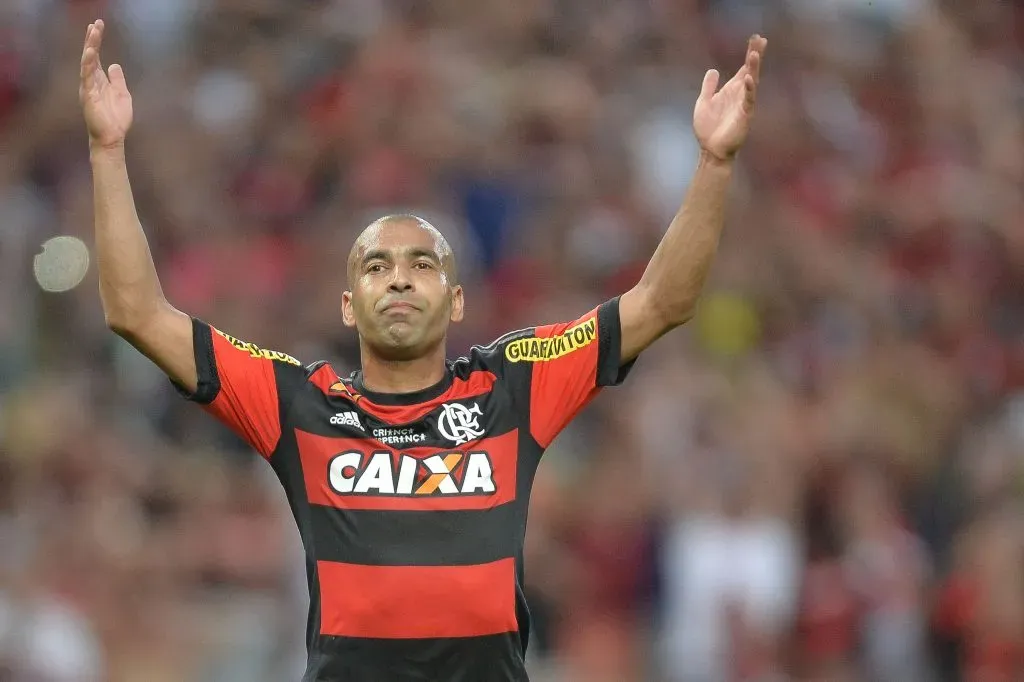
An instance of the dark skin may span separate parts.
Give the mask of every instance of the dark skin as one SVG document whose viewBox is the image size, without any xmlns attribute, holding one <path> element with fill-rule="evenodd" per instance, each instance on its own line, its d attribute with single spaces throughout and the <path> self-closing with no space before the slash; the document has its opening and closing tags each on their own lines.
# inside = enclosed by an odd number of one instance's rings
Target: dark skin
<svg viewBox="0 0 1024 682">
<path fill-rule="evenodd" d="M 440 381 L 444 377 L 447 325 L 462 320 L 464 309 L 463 289 L 456 282 L 455 260 L 450 247 L 442 235 L 426 221 L 410 216 L 380 219 L 367 227 L 355 242 L 348 260 L 349 289 L 342 296 L 342 318 L 345 325 L 359 331 L 363 378 L 367 389 L 390 393 L 404 393 L 423 389 Z"/>
</svg>

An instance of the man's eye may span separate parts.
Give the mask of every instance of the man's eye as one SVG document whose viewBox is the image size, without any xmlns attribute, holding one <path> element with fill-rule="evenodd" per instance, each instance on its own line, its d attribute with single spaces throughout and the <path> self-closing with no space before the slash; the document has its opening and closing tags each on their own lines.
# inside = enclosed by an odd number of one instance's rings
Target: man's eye
<svg viewBox="0 0 1024 682">
<path fill-rule="evenodd" d="M 420 269 L 432 269 L 433 265 L 428 262 L 419 262 L 414 266 Z"/>
<path fill-rule="evenodd" d="M 384 270 L 383 264 L 376 263 L 378 264 L 372 264 L 367 267 L 367 273 L 378 273 Z"/>
</svg>

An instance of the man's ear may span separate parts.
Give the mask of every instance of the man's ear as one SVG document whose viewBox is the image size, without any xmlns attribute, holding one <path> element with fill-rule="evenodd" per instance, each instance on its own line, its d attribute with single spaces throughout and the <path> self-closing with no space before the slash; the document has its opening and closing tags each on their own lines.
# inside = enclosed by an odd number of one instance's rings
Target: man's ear
<svg viewBox="0 0 1024 682">
<path fill-rule="evenodd" d="M 457 323 L 462 321 L 464 316 L 464 297 L 462 285 L 456 285 L 452 290 L 451 308 L 450 321 Z"/>
<path fill-rule="evenodd" d="M 353 295 L 351 291 L 343 291 L 341 310 L 343 324 L 347 327 L 353 328 L 356 326 L 356 322 L 353 307 Z"/>
</svg>

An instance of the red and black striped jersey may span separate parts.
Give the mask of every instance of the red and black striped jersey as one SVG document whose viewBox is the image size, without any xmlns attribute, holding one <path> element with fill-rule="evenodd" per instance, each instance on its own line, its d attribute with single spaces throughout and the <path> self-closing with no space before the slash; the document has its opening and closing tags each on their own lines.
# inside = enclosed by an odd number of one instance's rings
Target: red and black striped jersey
<svg viewBox="0 0 1024 682">
<path fill-rule="evenodd" d="M 543 450 L 602 387 L 621 383 L 631 367 L 621 365 L 618 299 L 609 300 L 575 321 L 514 332 L 447 364 L 442 382 L 411 394 L 379 394 L 366 389 L 358 371 L 343 379 L 324 361 L 304 366 L 290 356 L 238 340 L 195 319 L 193 325 L 198 388 L 190 397 L 236 432 L 268 460 L 284 488 L 305 548 L 310 597 L 305 682 L 394 682 L 415 681 L 476 682 L 528 680 L 524 662 L 531 622 L 524 594 L 523 551 L 530 491 Z"/>
</svg>

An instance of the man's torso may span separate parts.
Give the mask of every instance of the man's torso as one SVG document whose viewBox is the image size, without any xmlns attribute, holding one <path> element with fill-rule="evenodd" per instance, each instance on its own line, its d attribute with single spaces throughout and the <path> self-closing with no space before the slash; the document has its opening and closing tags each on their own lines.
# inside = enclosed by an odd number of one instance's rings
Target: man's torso
<svg viewBox="0 0 1024 682">
<path fill-rule="evenodd" d="M 523 593 L 523 551 L 530 491 L 543 450 L 602 387 L 620 384 L 631 366 L 620 366 L 618 302 L 614 298 L 575 321 L 514 332 L 447 365 L 443 382 L 416 394 L 376 394 L 365 389 L 358 372 L 343 381 L 326 362 L 305 366 L 289 356 L 241 341 L 196 319 L 192 328 L 199 387 L 187 396 L 236 432 L 270 463 L 284 488 L 304 545 L 310 593 L 306 682 L 418 681 L 517 682 L 527 679 L 524 658 L 529 638 L 529 615 Z"/>
</svg>

